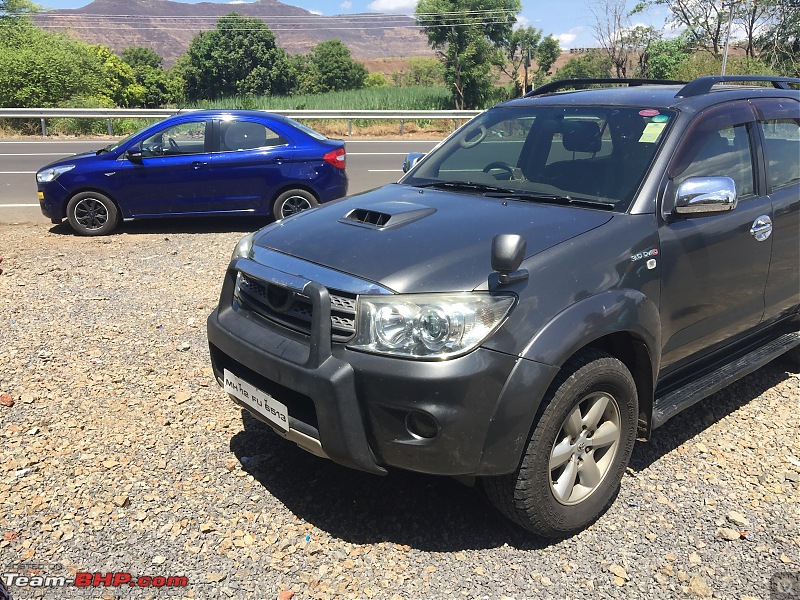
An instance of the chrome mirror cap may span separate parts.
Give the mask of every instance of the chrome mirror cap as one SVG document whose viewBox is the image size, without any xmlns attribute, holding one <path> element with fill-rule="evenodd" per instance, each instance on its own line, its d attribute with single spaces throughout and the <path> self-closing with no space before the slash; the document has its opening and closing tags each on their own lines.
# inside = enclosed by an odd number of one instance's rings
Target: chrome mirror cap
<svg viewBox="0 0 800 600">
<path fill-rule="evenodd" d="M 738 202 L 735 183 L 731 177 L 690 177 L 680 184 L 676 192 L 675 213 L 685 215 L 700 215 L 730 211 L 736 208 Z"/>
</svg>

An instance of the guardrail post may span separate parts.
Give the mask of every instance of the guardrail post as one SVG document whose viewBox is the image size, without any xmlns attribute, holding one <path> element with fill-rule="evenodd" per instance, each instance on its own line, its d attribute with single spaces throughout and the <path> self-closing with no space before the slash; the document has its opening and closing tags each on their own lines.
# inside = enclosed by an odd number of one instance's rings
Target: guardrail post
<svg viewBox="0 0 800 600">
<path fill-rule="evenodd" d="M 405 120 L 401 118 L 400 123 L 400 134 L 403 135 L 404 133 L 404 124 Z"/>
<path fill-rule="evenodd" d="M 106 119 L 108 135 L 111 136 L 113 135 L 113 132 L 111 120 L 109 117 L 108 119 Z"/>
<path fill-rule="evenodd" d="M 349 121 L 348 119 L 348 137 L 352 137 L 352 134 L 353 122 L 351 118 Z"/>
<path fill-rule="evenodd" d="M 46 122 L 45 118 L 41 118 L 40 121 L 42 134 L 42 138 L 47 136 L 46 126 Z"/>
</svg>

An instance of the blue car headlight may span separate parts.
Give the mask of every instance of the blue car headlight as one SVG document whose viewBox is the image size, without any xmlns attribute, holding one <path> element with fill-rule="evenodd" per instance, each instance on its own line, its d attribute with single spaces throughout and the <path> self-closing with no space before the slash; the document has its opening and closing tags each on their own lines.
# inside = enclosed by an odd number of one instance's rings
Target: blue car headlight
<svg viewBox="0 0 800 600">
<path fill-rule="evenodd" d="M 373 296 L 358 296 L 356 337 L 347 345 L 352 349 L 378 354 L 423 360 L 439 360 L 461 356 L 475 349 L 499 327 L 515 303 L 515 296 L 498 295 L 481 292 L 469 293 Z"/>
<path fill-rule="evenodd" d="M 53 181 L 62 174 L 74 168 L 77 165 L 71 164 L 66 165 L 62 165 L 43 169 L 36 173 L 36 178 L 38 183 L 48 183 Z"/>
</svg>

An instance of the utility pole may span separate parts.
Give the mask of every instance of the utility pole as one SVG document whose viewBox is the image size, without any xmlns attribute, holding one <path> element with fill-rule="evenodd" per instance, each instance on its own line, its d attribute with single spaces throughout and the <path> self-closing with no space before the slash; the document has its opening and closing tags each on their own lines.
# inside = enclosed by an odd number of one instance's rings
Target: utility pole
<svg viewBox="0 0 800 600">
<path fill-rule="evenodd" d="M 724 48 L 723 59 L 721 73 L 723 76 L 726 74 L 726 70 L 729 48 L 731 28 L 732 24 L 735 1 L 733 0 L 729 0 L 730 9 L 729 16 L 729 20 L 727 26 L 727 30 Z"/>
<path fill-rule="evenodd" d="M 531 57 L 530 48 L 527 48 L 526 52 L 526 56 L 524 64 L 524 84 L 523 95 L 528 92 L 529 80 L 529 69 L 531 65 Z"/>
</svg>

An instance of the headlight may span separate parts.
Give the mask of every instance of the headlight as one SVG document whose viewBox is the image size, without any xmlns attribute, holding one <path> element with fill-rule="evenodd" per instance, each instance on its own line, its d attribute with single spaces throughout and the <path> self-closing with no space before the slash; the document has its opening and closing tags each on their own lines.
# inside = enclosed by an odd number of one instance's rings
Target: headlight
<svg viewBox="0 0 800 600">
<path fill-rule="evenodd" d="M 38 183 L 48 183 L 54 180 L 62 174 L 74 168 L 76 165 L 63 165 L 55 167 L 47 168 L 37 172 L 36 177 Z"/>
<path fill-rule="evenodd" d="M 231 261 L 238 258 L 251 258 L 253 243 L 255 232 L 246 235 L 242 238 L 240 240 L 235 247 L 231 256 Z"/>
<path fill-rule="evenodd" d="M 357 310 L 357 334 L 347 347 L 357 350 L 407 358 L 428 360 L 450 358 L 465 354 L 475 349 L 499 327 L 514 305 L 515 297 L 476 292 L 472 293 L 413 295 L 359 296 Z"/>
</svg>

